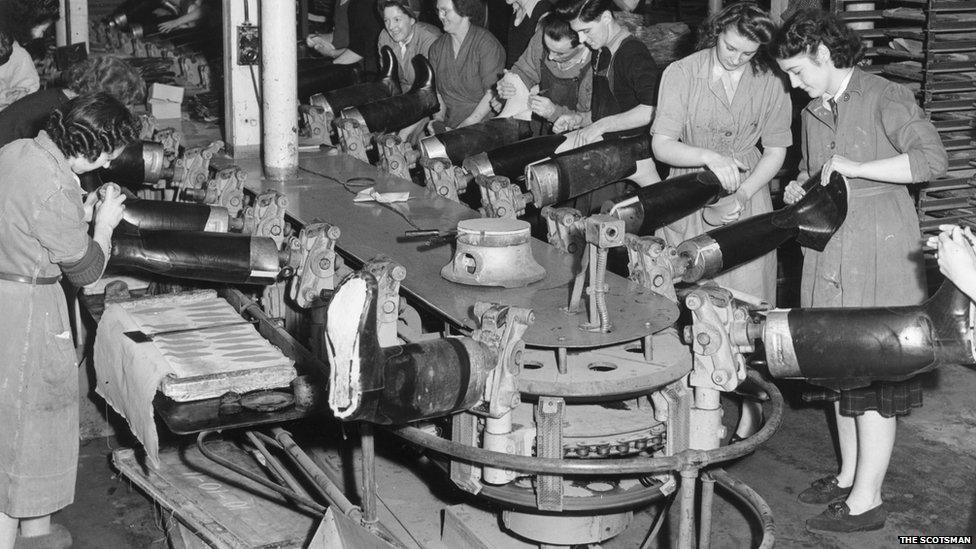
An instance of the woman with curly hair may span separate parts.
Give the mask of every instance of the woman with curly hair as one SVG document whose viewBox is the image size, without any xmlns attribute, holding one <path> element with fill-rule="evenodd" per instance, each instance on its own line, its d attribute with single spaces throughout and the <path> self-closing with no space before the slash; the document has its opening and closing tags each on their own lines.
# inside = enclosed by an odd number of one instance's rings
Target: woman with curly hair
<svg viewBox="0 0 976 549">
<path fill-rule="evenodd" d="M 102 56 L 88 58 L 73 65 L 61 74 L 62 87 L 51 87 L 37 91 L 18 100 L 7 109 L 0 111 L 0 147 L 18 139 L 37 136 L 54 110 L 62 107 L 71 99 L 77 96 L 103 91 L 108 93 L 124 104 L 129 106 L 142 103 L 145 97 L 145 84 L 140 75 L 129 63 L 116 57 Z"/>
<path fill-rule="evenodd" d="M 5 238 L 0 250 L 0 301 L 5 307 L 0 321 L 0 417 L 5 418 L 0 427 L 0 549 L 9 549 L 15 546 L 57 548 L 70 546 L 71 536 L 63 527 L 52 525 L 49 515 L 73 502 L 79 441 L 77 367 L 64 294 L 59 280 L 64 276 L 75 287 L 91 284 L 100 278 L 111 250 L 112 232 L 122 218 L 124 198 L 115 187 L 106 187 L 84 199 L 77 175 L 103 167 L 137 137 L 139 123 L 124 105 L 106 93 L 79 96 L 54 112 L 45 130 L 35 138 L 18 140 L 0 149 L 0 173 L 5 174 L 0 189 L 0 232 Z"/>
<path fill-rule="evenodd" d="M 707 168 L 714 172 L 730 195 L 721 206 L 726 214 L 713 219 L 708 210 L 697 212 L 664 228 L 661 234 L 669 244 L 675 245 L 709 230 L 706 219 L 721 223 L 772 211 L 769 183 L 784 163 L 787 148 L 792 144 L 791 123 L 791 104 L 785 81 L 772 64 L 766 48 L 773 38 L 775 26 L 768 14 L 753 3 L 745 2 L 728 5 L 703 23 L 697 52 L 671 64 L 663 73 L 656 116 L 651 129 L 654 158 L 672 166 L 671 177 Z M 721 285 L 756 296 L 775 306 L 776 288 L 776 254 L 773 252 L 719 276 L 716 280 Z"/>
<path fill-rule="evenodd" d="M 821 169 L 824 184 L 833 172 L 846 176 L 850 190 L 847 218 L 822 252 L 805 251 L 801 285 L 801 307 L 867 307 L 916 305 L 926 297 L 918 216 L 906 185 L 930 180 L 945 173 L 948 161 L 938 133 L 907 88 L 856 67 L 865 50 L 857 36 L 834 15 L 816 11 L 800 11 L 782 26 L 772 50 L 779 66 L 789 76 L 792 86 L 804 90 L 812 99 L 802 112 L 800 177 L 785 188 L 784 201 L 794 203 L 805 194 L 801 182 Z M 922 404 L 921 383 L 916 378 L 901 382 L 876 382 L 868 386 L 836 385 L 803 395 L 805 400 L 832 401 L 840 449 L 840 472 L 817 480 L 797 497 L 803 503 L 829 505 L 823 513 L 808 520 L 807 529 L 846 532 L 882 529 L 887 516 L 880 493 L 895 441 L 897 417 Z"/>
</svg>

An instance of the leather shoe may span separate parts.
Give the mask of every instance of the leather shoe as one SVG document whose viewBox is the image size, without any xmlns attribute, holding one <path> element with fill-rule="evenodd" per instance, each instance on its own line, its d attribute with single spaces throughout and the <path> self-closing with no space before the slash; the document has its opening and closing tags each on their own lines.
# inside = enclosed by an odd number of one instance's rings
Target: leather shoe
<svg viewBox="0 0 976 549">
<path fill-rule="evenodd" d="M 14 549 L 69 549 L 72 545 L 73 541 L 70 532 L 62 525 L 55 523 L 51 523 L 51 531 L 44 535 L 29 537 L 18 536 L 15 541 Z"/>
<path fill-rule="evenodd" d="M 807 530 L 814 530 L 846 533 L 877 530 L 883 528 L 887 514 L 883 504 L 863 513 L 856 515 L 851 515 L 850 510 L 846 502 L 835 502 L 830 504 L 824 512 L 806 521 Z"/>
<path fill-rule="evenodd" d="M 838 486 L 838 481 L 836 476 L 827 476 L 812 482 L 810 487 L 801 492 L 797 498 L 801 503 L 816 504 L 825 504 L 833 502 L 839 499 L 844 498 L 851 492 L 852 486 L 843 488 Z"/>
</svg>

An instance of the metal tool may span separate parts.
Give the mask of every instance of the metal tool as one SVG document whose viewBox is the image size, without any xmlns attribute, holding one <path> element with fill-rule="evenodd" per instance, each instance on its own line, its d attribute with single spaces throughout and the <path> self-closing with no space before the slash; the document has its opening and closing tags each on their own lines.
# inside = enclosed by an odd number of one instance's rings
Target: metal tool
<svg viewBox="0 0 976 549">
<path fill-rule="evenodd" d="M 151 342 L 157 337 L 161 336 L 192 332 L 239 325 L 255 324 L 259 321 L 255 319 L 253 320 L 246 320 L 222 323 L 207 326 L 188 328 L 170 330 L 148 333 L 137 330 L 124 332 L 123 334 L 134 342 L 139 343 Z"/>
</svg>

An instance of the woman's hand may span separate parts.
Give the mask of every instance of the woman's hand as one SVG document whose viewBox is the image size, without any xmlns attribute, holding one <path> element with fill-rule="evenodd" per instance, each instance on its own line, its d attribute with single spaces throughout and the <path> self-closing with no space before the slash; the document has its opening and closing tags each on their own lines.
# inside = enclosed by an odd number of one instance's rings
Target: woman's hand
<svg viewBox="0 0 976 549">
<path fill-rule="evenodd" d="M 94 217 L 95 206 L 99 199 L 98 192 L 91 192 L 86 195 L 83 203 L 84 215 L 83 221 L 90 224 Z"/>
<path fill-rule="evenodd" d="M 517 92 L 516 86 L 509 80 L 508 73 L 506 73 L 503 77 L 499 79 L 495 86 L 499 97 L 504 100 L 508 100 L 514 97 Z"/>
<path fill-rule="evenodd" d="M 559 116 L 553 124 L 553 133 L 563 133 L 574 130 L 582 126 L 583 120 L 583 116 L 578 113 L 570 113 Z"/>
<path fill-rule="evenodd" d="M 861 163 L 853 161 L 845 157 L 838 155 L 834 155 L 825 163 L 822 169 L 821 181 L 821 185 L 826 185 L 829 183 L 831 174 L 835 172 L 850 178 L 859 177 L 859 171 Z"/>
<path fill-rule="evenodd" d="M 178 17 L 164 22 L 159 24 L 159 30 L 164 33 L 168 33 L 174 30 L 187 27 L 187 22 L 184 17 Z"/>
<path fill-rule="evenodd" d="M 942 232 L 937 236 L 930 237 L 927 244 L 936 249 L 936 256 L 941 273 L 954 283 L 962 290 L 968 294 L 976 287 L 976 251 L 974 245 L 976 238 L 969 227 L 963 229 L 955 225 L 940 225 Z"/>
<path fill-rule="evenodd" d="M 740 161 L 730 157 L 724 156 L 713 151 L 708 151 L 704 159 L 705 166 L 717 176 L 722 186 L 727 192 L 732 193 L 736 191 L 741 183 L 741 173 L 749 168 Z"/>
<path fill-rule="evenodd" d="M 336 50 L 331 41 L 326 35 L 316 34 L 312 34 L 307 37 L 306 41 L 307 45 L 326 57 L 333 57 Z"/>
<path fill-rule="evenodd" d="M 126 196 L 122 193 L 120 188 L 115 183 L 107 183 L 97 190 L 100 199 L 94 206 L 94 219 L 96 225 L 112 230 L 119 224 L 122 219 L 125 208 L 124 203 Z"/>
<path fill-rule="evenodd" d="M 556 111 L 556 106 L 549 98 L 534 94 L 529 96 L 529 107 L 533 113 L 545 119 L 549 119 Z"/>
</svg>

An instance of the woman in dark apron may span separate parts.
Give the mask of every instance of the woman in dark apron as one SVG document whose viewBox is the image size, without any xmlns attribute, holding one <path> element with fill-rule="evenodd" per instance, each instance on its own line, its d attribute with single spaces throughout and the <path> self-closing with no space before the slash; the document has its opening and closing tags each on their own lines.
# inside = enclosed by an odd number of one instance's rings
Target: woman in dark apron
<svg viewBox="0 0 976 549">
<path fill-rule="evenodd" d="M 589 111 L 592 86 L 592 76 L 590 64 L 590 50 L 579 43 L 577 35 L 563 18 L 556 16 L 545 16 L 540 22 L 539 28 L 522 55 L 511 69 L 511 73 L 520 78 L 529 89 L 537 85 L 540 91 L 530 96 L 529 105 L 534 115 L 532 123 L 533 135 L 552 134 L 552 125 L 560 116 Z M 515 87 L 506 77 L 496 84 L 501 99 L 509 100 L 516 95 Z"/>
<path fill-rule="evenodd" d="M 660 71 L 643 43 L 627 31 L 614 17 L 612 0 L 562 0 L 556 7 L 556 12 L 570 21 L 571 27 L 579 34 L 579 40 L 595 52 L 593 63 L 593 87 L 590 113 L 564 115 L 554 122 L 554 131 L 561 132 L 578 129 L 574 137 L 576 147 L 598 141 L 647 134 L 655 109 Z M 644 186 L 660 181 L 652 158 L 639 161 L 637 171 L 630 179 L 639 185 Z M 626 193 L 626 182 L 619 182 L 590 194 L 591 205 L 598 206 L 604 201 Z"/>
</svg>

